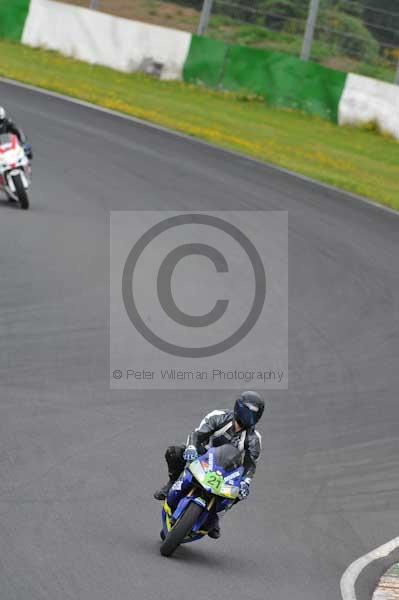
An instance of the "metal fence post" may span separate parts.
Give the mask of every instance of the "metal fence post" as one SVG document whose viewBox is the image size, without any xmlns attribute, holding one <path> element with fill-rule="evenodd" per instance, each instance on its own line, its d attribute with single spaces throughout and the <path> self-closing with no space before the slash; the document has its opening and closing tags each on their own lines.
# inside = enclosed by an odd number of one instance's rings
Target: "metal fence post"
<svg viewBox="0 0 399 600">
<path fill-rule="evenodd" d="M 303 43 L 301 55 L 301 59 L 307 61 L 310 57 L 314 34 L 315 27 L 319 10 L 320 0 L 310 0 L 310 2 L 305 33 Z"/>
<path fill-rule="evenodd" d="M 398 59 L 396 74 L 395 78 L 395 82 L 398 86 L 399 84 L 399 61 Z"/>
<path fill-rule="evenodd" d="M 212 10 L 213 0 L 204 0 L 203 3 L 201 12 L 200 21 L 198 26 L 197 35 L 201 36 L 205 35 L 209 22 Z"/>
</svg>

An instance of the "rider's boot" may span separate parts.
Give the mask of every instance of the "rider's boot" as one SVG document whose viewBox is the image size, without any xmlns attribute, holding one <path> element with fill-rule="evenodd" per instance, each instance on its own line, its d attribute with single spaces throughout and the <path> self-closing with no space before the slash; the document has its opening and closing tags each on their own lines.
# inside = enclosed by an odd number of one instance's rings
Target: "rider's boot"
<svg viewBox="0 0 399 600">
<path fill-rule="evenodd" d="M 208 536 L 213 539 L 217 539 L 221 537 L 219 518 L 217 514 L 212 524 L 212 528 L 208 531 Z"/>
<path fill-rule="evenodd" d="M 168 482 L 158 490 L 154 492 L 154 498 L 158 500 L 163 501 L 166 499 L 171 488 L 174 483 L 174 479 L 170 478 Z"/>
</svg>

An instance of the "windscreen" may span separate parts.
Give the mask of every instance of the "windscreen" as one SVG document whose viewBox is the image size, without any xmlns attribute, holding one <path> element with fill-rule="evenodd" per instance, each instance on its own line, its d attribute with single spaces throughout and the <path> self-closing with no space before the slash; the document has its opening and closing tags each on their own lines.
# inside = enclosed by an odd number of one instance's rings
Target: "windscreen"
<svg viewBox="0 0 399 600">
<path fill-rule="evenodd" d="M 214 448 L 214 455 L 216 464 L 228 471 L 234 470 L 240 466 L 242 461 L 241 458 L 241 452 L 236 448 L 230 444 L 226 444 L 216 448 Z"/>
</svg>

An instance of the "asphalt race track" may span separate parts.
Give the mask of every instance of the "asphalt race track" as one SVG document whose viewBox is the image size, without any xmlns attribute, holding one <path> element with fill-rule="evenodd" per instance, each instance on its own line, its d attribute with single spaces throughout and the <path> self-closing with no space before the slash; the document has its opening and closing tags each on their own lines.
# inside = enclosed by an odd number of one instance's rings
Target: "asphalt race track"
<svg viewBox="0 0 399 600">
<path fill-rule="evenodd" d="M 399 222 L 396 216 L 347 196 L 256 163 L 183 138 L 38 93 L 0 83 L 0 99 L 27 131 L 35 151 L 32 210 L 25 213 L 0 200 L 0 379 L 0 600 L 338 600 L 341 573 L 355 558 L 398 535 L 399 509 L 399 275 L 398 260 Z M 288 209 L 290 232 L 290 385 L 289 392 L 270 392 L 271 406 L 262 426 L 263 454 L 250 500 L 225 518 L 221 541 L 208 540 L 182 548 L 169 560 L 159 556 L 160 505 L 151 496 L 166 475 L 162 457 L 167 443 L 180 442 L 208 409 L 229 405 L 231 393 L 110 392 L 108 381 L 108 214 L 111 209 L 159 210 Z"/>
</svg>

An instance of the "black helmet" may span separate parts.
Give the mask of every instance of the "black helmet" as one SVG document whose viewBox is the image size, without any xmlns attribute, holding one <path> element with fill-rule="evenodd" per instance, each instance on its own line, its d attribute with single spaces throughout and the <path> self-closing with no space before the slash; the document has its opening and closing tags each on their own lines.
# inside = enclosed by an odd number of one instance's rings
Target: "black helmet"
<svg viewBox="0 0 399 600">
<path fill-rule="evenodd" d="M 253 391 L 245 391 L 236 399 L 234 407 L 234 417 L 238 424 L 245 429 L 247 429 L 256 425 L 262 416 L 265 406 L 264 401 L 258 393 Z"/>
<path fill-rule="evenodd" d="M 0 126 L 3 123 L 6 118 L 6 113 L 5 109 L 1 106 L 0 107 Z"/>
</svg>

